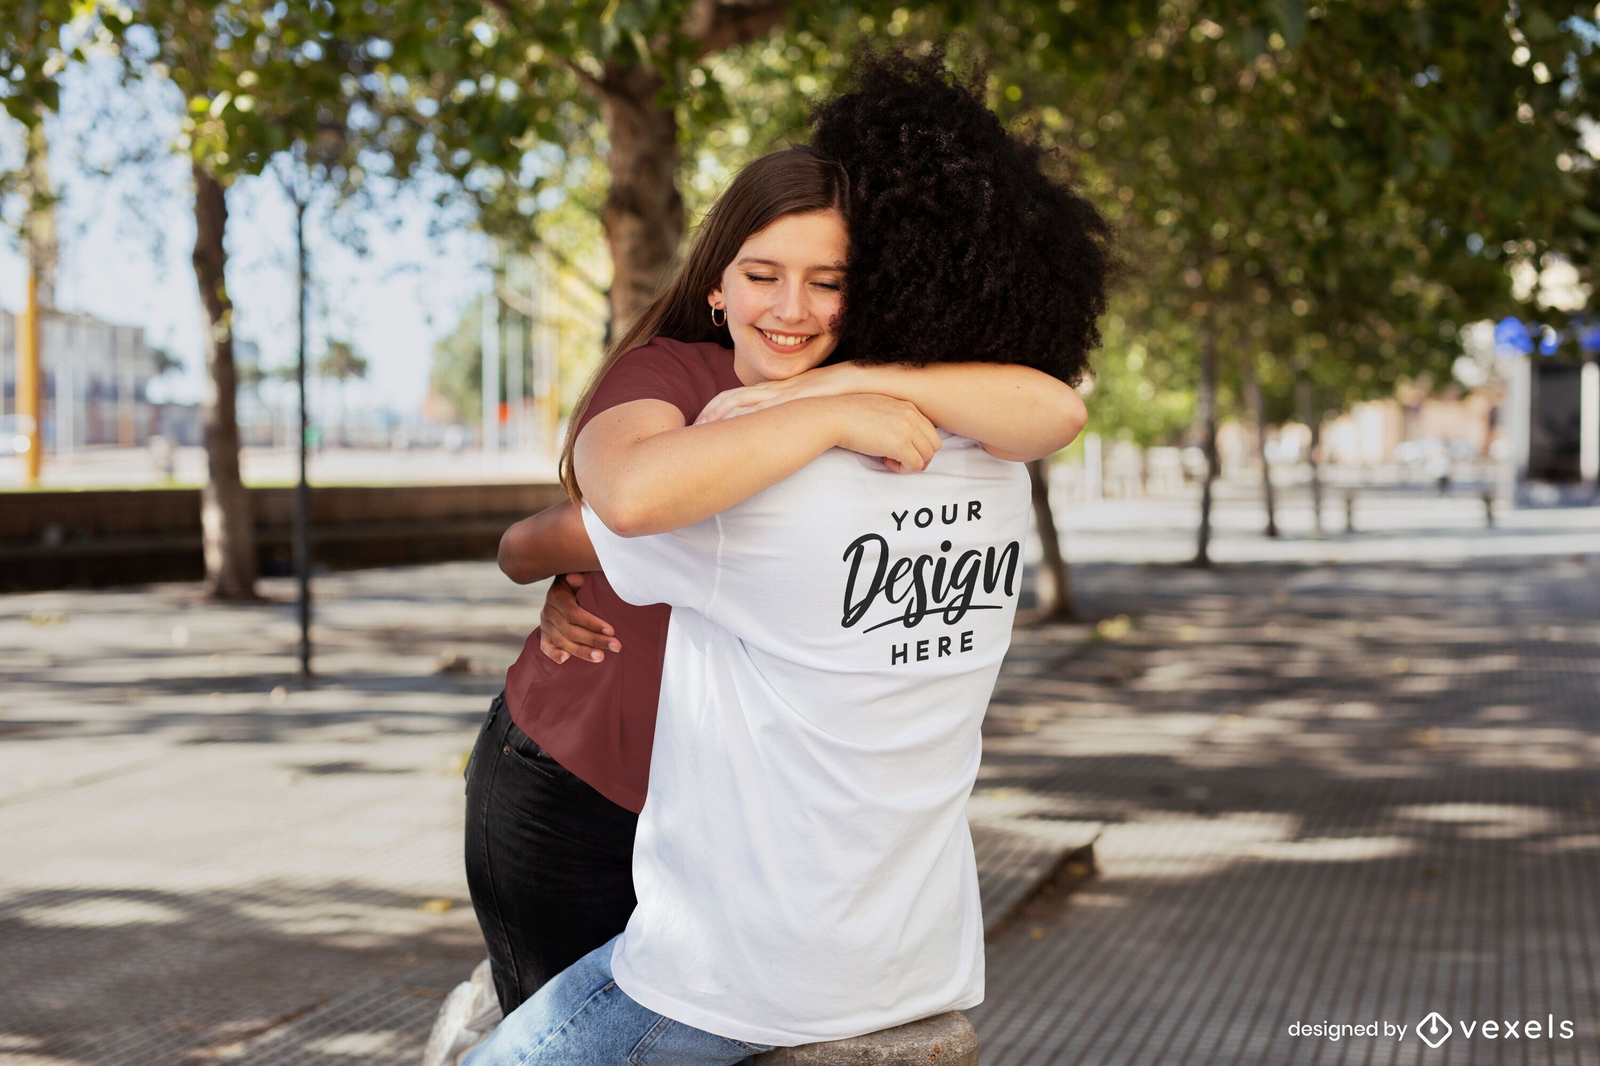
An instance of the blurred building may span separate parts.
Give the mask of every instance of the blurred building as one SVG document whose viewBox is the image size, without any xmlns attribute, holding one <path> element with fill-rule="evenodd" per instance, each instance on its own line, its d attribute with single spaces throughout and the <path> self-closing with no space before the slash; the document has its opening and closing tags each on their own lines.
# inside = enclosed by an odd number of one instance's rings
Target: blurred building
<svg viewBox="0 0 1600 1066">
<path fill-rule="evenodd" d="M 1395 398 L 1359 403 L 1323 427 L 1324 455 L 1330 462 L 1355 465 L 1380 465 L 1409 455 L 1406 444 L 1437 443 L 1454 460 L 1484 460 L 1490 458 L 1493 443 L 1499 436 L 1504 390 L 1496 388 L 1484 388 L 1462 395 L 1460 389 L 1446 388 L 1441 395 L 1406 395 L 1404 390 Z"/>
<path fill-rule="evenodd" d="M 142 446 L 154 435 L 163 435 L 179 443 L 198 443 L 200 429 L 197 411 L 192 405 L 154 404 L 147 395 L 148 384 L 162 371 L 161 354 L 147 344 L 143 327 L 112 324 L 85 313 L 46 312 L 41 323 L 40 340 L 42 427 L 43 444 L 60 456 L 89 445 Z M 0 309 L 0 367 L 5 413 L 16 411 L 15 391 L 18 317 Z"/>
</svg>

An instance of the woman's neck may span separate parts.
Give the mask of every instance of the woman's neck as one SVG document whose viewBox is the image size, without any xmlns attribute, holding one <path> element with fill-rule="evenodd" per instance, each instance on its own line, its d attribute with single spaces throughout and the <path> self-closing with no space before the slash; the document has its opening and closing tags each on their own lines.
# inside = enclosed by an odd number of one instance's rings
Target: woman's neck
<svg viewBox="0 0 1600 1066">
<path fill-rule="evenodd" d="M 762 383 L 767 380 L 751 362 L 744 358 L 736 345 L 734 350 L 733 363 L 735 373 L 742 385 L 749 386 Z"/>
</svg>

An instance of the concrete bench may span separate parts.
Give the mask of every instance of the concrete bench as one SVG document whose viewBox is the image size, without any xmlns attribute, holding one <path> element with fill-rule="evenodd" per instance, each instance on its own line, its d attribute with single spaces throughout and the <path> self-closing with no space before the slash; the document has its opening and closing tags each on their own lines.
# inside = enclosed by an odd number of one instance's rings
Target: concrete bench
<svg viewBox="0 0 1600 1066">
<path fill-rule="evenodd" d="M 959 1012 L 949 1012 L 912 1023 L 850 1039 L 778 1049 L 757 1057 L 757 1066 L 978 1066 L 978 1046 L 976 1033 L 967 1018 Z"/>
</svg>

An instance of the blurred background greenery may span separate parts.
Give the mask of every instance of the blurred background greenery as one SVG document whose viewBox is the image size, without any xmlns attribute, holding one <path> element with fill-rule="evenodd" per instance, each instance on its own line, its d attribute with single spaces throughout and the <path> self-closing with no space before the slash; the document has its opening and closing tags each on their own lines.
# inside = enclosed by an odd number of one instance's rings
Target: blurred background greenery
<svg viewBox="0 0 1600 1066">
<path fill-rule="evenodd" d="M 1595 8 L 1555 2 L 1304 0 L 817 3 L 792 0 L 14 0 L 0 9 L 0 96 L 22 146 L 0 178 L 4 216 L 49 305 L 58 239 L 50 162 L 52 121 L 76 68 L 115 71 L 106 94 L 148 100 L 174 122 L 102 122 L 112 147 L 99 166 L 130 169 L 164 154 L 184 160 L 195 212 L 194 281 L 205 313 L 207 494 L 225 504 L 243 492 L 234 397 L 271 376 L 235 344 L 235 308 L 252 294 L 227 286 L 234 189 L 268 180 L 318 208 L 319 226 L 357 251 L 403 189 L 418 194 L 433 227 L 481 233 L 491 280 L 434 339 L 428 419 L 494 428 L 483 399 L 506 396 L 544 448 L 609 336 L 647 301 L 696 218 L 742 163 L 788 140 L 804 140 L 807 102 L 832 90 L 859 40 L 946 47 L 958 72 L 983 72 L 990 103 L 1009 126 L 1037 137 L 1115 220 L 1134 272 L 1116 297 L 1089 389 L 1097 437 L 1140 446 L 1197 444 L 1214 474 L 1218 421 L 1251 426 L 1260 447 L 1286 422 L 1316 429 L 1361 401 L 1494 385 L 1464 337 L 1470 324 L 1509 317 L 1534 320 L 1533 338 L 1580 357 L 1593 244 L 1600 226 L 1592 97 L 1600 83 Z M 337 383 L 342 431 L 345 387 L 383 357 L 352 338 L 326 335 L 309 373 Z M 493 321 L 495 360 L 485 360 L 486 321 Z M 249 588 L 243 572 L 213 587 Z M 248 537 L 233 517 L 223 536 Z M 502 378 L 485 388 L 485 364 Z"/>
</svg>

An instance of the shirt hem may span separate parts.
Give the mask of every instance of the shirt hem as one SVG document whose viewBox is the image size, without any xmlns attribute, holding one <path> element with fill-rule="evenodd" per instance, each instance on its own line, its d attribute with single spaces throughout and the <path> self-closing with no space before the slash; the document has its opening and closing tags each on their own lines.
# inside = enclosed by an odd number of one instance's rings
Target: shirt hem
<svg viewBox="0 0 1600 1066">
<path fill-rule="evenodd" d="M 889 1019 L 865 1029 L 850 1027 L 834 1031 L 802 1034 L 740 1023 L 646 987 L 637 986 L 617 969 L 613 959 L 613 978 L 624 993 L 643 1007 L 673 1020 L 721 1037 L 753 1044 L 788 1047 L 853 1038 L 953 1011 L 967 1010 L 983 1002 L 983 993 L 967 997 L 945 1006 L 909 1017 Z"/>
<path fill-rule="evenodd" d="M 507 708 L 514 724 L 558 764 L 610 802 L 637 815 L 642 812 L 646 795 L 625 785 L 607 779 L 601 774 L 593 773 L 581 758 L 573 758 L 561 749 L 565 746 L 558 742 L 551 744 L 539 735 L 545 732 L 538 720 L 527 721 L 521 717 L 508 701 Z"/>
</svg>

